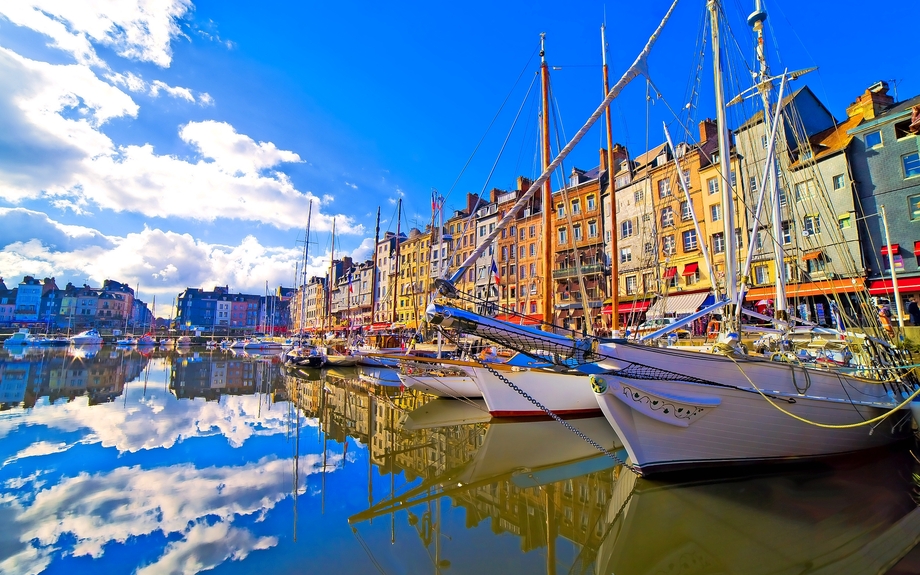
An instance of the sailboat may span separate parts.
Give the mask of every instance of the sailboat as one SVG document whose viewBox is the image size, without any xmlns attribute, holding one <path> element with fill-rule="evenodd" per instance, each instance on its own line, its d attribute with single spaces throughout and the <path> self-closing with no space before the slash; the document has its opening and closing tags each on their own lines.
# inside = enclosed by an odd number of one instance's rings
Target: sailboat
<svg viewBox="0 0 920 575">
<path fill-rule="evenodd" d="M 507 324 L 436 302 L 428 307 L 429 322 L 488 339 L 523 352 L 545 357 L 564 367 L 576 362 L 583 371 L 594 371 L 590 379 L 598 404 L 627 450 L 633 471 L 644 475 L 691 468 L 784 461 L 850 453 L 888 444 L 906 438 L 912 429 L 908 405 L 920 392 L 920 382 L 909 368 L 910 357 L 877 338 L 844 334 L 866 359 L 846 370 L 813 364 L 783 361 L 783 356 L 769 358 L 746 353 L 740 344 L 739 306 L 744 293 L 736 282 L 744 276 L 735 253 L 735 224 L 731 217 L 735 193 L 730 185 L 728 135 L 721 75 L 721 52 L 719 44 L 719 2 L 709 0 L 719 136 L 721 186 L 725 226 L 727 280 L 723 297 L 712 305 L 642 339 L 655 338 L 710 313 L 721 311 L 722 323 L 718 341 L 705 352 L 653 346 L 626 340 L 605 341 L 592 337 L 569 337 Z M 670 10 L 635 62 L 606 96 L 600 107 L 546 169 L 486 241 L 493 239 L 572 149 L 627 82 L 643 71 L 648 53 L 670 14 Z M 764 110 L 775 131 L 780 117 L 778 111 Z M 448 281 L 441 284 L 441 294 L 458 297 Z M 764 190 L 770 173 L 766 172 L 757 189 Z M 475 251 L 462 266 L 468 266 L 479 255 Z M 772 154 L 774 140 L 770 141 L 768 155 Z M 760 15 L 748 21 L 763 22 Z"/>
</svg>

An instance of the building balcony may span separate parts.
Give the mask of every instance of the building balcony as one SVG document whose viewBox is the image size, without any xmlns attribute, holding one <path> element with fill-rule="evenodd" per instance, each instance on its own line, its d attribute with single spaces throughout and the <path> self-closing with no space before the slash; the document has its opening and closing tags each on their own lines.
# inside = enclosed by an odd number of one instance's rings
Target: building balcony
<svg viewBox="0 0 920 575">
<path fill-rule="evenodd" d="M 553 279 L 564 279 L 578 276 L 578 269 L 574 267 L 566 268 L 554 270 L 552 273 Z M 593 274 L 599 274 L 604 273 L 606 267 L 602 264 L 591 264 L 589 265 L 584 265 L 580 266 L 582 275 Z"/>
</svg>

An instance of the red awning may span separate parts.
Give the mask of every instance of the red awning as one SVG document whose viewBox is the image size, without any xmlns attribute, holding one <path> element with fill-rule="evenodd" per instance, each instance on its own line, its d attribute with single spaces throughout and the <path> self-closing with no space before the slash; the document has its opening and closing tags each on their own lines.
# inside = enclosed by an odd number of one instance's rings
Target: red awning
<svg viewBox="0 0 920 575">
<path fill-rule="evenodd" d="M 690 263 L 685 265 L 682 276 L 691 276 L 697 273 L 698 269 L 698 263 Z"/>
<path fill-rule="evenodd" d="M 618 306 L 618 313 L 620 314 L 644 312 L 651 306 L 651 300 L 638 300 L 631 302 L 621 302 Z M 612 314 L 612 305 L 607 305 L 602 308 L 602 313 L 607 314 Z"/>
<path fill-rule="evenodd" d="M 663 279 L 670 279 L 676 276 L 677 269 L 676 265 L 672 267 L 667 267 L 664 273 Z"/>
<path fill-rule="evenodd" d="M 852 278 L 854 279 L 822 280 L 787 285 L 786 293 L 788 298 L 806 297 L 839 293 L 850 293 L 860 291 L 864 288 L 865 282 L 864 278 Z M 756 301 L 773 297 L 775 290 L 774 285 L 750 289 L 745 295 L 746 301 Z"/>
<path fill-rule="evenodd" d="M 872 295 L 879 295 L 894 294 L 893 284 L 889 278 L 885 280 L 876 280 L 869 282 L 869 293 Z M 920 277 L 898 277 L 898 286 L 899 292 L 916 291 L 920 291 Z"/>
<path fill-rule="evenodd" d="M 817 259 L 821 256 L 822 252 L 821 250 L 814 250 L 816 251 L 806 252 L 802 258 L 805 261 Z"/>
<path fill-rule="evenodd" d="M 536 325 L 542 323 L 542 314 L 521 315 L 515 314 L 500 314 L 494 317 L 495 320 L 521 325 Z"/>
<path fill-rule="evenodd" d="M 914 255 L 916 256 L 920 256 L 920 241 L 915 241 L 914 244 Z"/>
<path fill-rule="evenodd" d="M 891 244 L 891 254 L 896 256 L 899 252 L 899 244 Z M 889 253 L 887 244 L 881 247 L 881 255 L 885 256 Z"/>
</svg>

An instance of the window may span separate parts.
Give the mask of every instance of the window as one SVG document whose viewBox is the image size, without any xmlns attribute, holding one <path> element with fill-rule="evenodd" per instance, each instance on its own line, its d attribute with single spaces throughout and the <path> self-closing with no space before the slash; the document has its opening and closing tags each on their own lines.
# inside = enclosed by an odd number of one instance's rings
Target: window
<svg viewBox="0 0 920 575">
<path fill-rule="evenodd" d="M 633 275 L 629 276 L 626 276 L 625 281 L 626 293 L 630 295 L 637 293 L 638 287 L 637 276 Z"/>
<path fill-rule="evenodd" d="M 530 313 L 536 313 L 537 309 L 537 304 L 535 301 L 531 301 L 530 304 Z"/>
<path fill-rule="evenodd" d="M 904 177 L 907 178 L 918 176 L 920 176 L 920 153 L 916 152 L 902 156 L 902 163 L 904 171 Z"/>
<path fill-rule="evenodd" d="M 852 224 L 851 215 L 849 214 L 845 214 L 838 216 L 838 226 L 840 230 L 851 228 Z"/>
<path fill-rule="evenodd" d="M 721 220 L 721 204 L 715 204 L 710 206 L 710 213 L 712 222 L 716 222 Z"/>
<path fill-rule="evenodd" d="M 507 260 L 507 246 L 503 246 L 501 249 L 501 261 L 503 261 Z"/>
<path fill-rule="evenodd" d="M 782 241 L 783 245 L 792 243 L 792 227 L 790 222 L 784 221 L 782 224 Z"/>
<path fill-rule="evenodd" d="M 509 230 L 509 234 L 513 239 L 516 235 L 516 227 L 512 225 Z"/>
<path fill-rule="evenodd" d="M 896 254 L 891 256 L 894 262 L 894 268 L 899 271 L 903 271 L 904 267 L 902 255 Z M 889 261 L 888 257 L 883 257 L 882 260 L 884 269 L 890 272 L 890 268 Z"/>
<path fill-rule="evenodd" d="M 634 201 L 637 203 L 642 202 L 644 199 L 644 191 L 642 190 L 638 190 L 634 192 Z"/>
<path fill-rule="evenodd" d="M 825 261 L 823 256 L 819 255 L 818 257 L 813 258 L 806 261 L 807 266 L 807 270 L 809 274 L 814 274 L 823 273 L 825 269 Z"/>
<path fill-rule="evenodd" d="M 659 198 L 663 198 L 671 196 L 670 182 L 669 178 L 664 178 L 658 182 L 658 188 Z"/>
<path fill-rule="evenodd" d="M 654 272 L 647 272 L 643 274 L 643 284 L 645 292 L 651 292 L 655 290 L 656 285 Z"/>
<path fill-rule="evenodd" d="M 525 247 L 526 246 L 520 246 L 519 249 L 519 256 L 520 258 L 524 258 L 526 254 Z"/>
<path fill-rule="evenodd" d="M 627 263 L 632 261 L 631 248 L 620 248 L 620 263 Z"/>
<path fill-rule="evenodd" d="M 803 236 L 808 235 L 821 234 L 820 219 L 818 215 L 811 215 L 807 216 L 803 219 Z"/>
<path fill-rule="evenodd" d="M 654 250 L 654 246 L 651 242 L 647 242 L 644 244 L 644 248 L 643 250 L 645 254 L 652 254 Z"/>
<path fill-rule="evenodd" d="M 674 226 L 674 213 L 672 207 L 667 207 L 661 210 L 661 223 L 662 227 Z"/>
<path fill-rule="evenodd" d="M 536 265 L 535 263 L 531 263 L 530 266 L 530 273 L 531 277 L 536 277 Z"/>
<path fill-rule="evenodd" d="M 627 238 L 633 235 L 633 224 L 631 220 L 624 220 L 621 224 L 621 238 Z"/>
<path fill-rule="evenodd" d="M 586 202 L 587 210 L 589 211 L 593 211 L 597 208 L 596 203 L 595 197 L 594 195 L 590 195 L 586 197 Z"/>
<path fill-rule="evenodd" d="M 755 284 L 758 285 L 769 284 L 770 282 L 768 267 L 764 265 L 759 266 L 755 266 L 754 268 Z"/>
<path fill-rule="evenodd" d="M 895 136 L 897 139 L 901 139 L 913 136 L 914 135 L 910 130 L 910 125 L 911 121 L 908 119 L 901 122 L 896 123 L 894 126 Z"/>
<path fill-rule="evenodd" d="M 712 235 L 713 254 L 724 253 L 725 249 L 724 232 L 720 232 Z"/>
<path fill-rule="evenodd" d="M 907 197 L 908 201 L 910 217 L 911 221 L 916 221 L 920 220 L 920 194 Z"/>
<path fill-rule="evenodd" d="M 718 181 L 717 178 L 711 178 L 707 180 L 707 185 L 708 191 L 710 195 L 718 193 L 719 191 Z"/>
<path fill-rule="evenodd" d="M 580 207 L 580 200 L 578 199 L 574 199 L 571 201 L 572 209 L 572 214 L 575 215 L 580 213 L 581 212 Z"/>
<path fill-rule="evenodd" d="M 836 190 L 844 188 L 845 184 L 845 178 L 844 174 L 840 174 L 833 176 L 832 180 L 833 184 L 833 189 Z"/>
<path fill-rule="evenodd" d="M 536 245 L 535 243 L 531 243 L 529 247 L 529 253 L 530 257 L 534 257 L 536 254 Z"/>
<path fill-rule="evenodd" d="M 567 233 L 565 228 L 562 228 L 558 229 L 558 236 L 559 244 L 566 244 L 567 242 Z"/>
<path fill-rule="evenodd" d="M 873 131 L 865 135 L 865 144 L 867 148 L 871 148 L 882 145 L 882 136 L 880 131 Z"/>
<path fill-rule="evenodd" d="M 764 234 L 763 230 L 758 230 L 755 240 L 755 246 L 754 246 L 756 250 L 762 250 L 764 246 Z"/>
<path fill-rule="evenodd" d="M 690 220 L 692 217 L 692 212 L 691 208 L 692 204 L 688 201 L 684 201 L 680 203 L 681 215 L 681 220 Z"/>
<path fill-rule="evenodd" d="M 588 224 L 588 234 L 590 238 L 597 237 L 598 233 L 597 221 L 590 221 Z"/>
<path fill-rule="evenodd" d="M 666 256 L 675 254 L 676 248 L 675 241 L 675 237 L 672 233 L 672 235 L 667 235 L 662 238 L 662 251 Z"/>
<path fill-rule="evenodd" d="M 531 238 L 535 238 L 536 234 L 535 228 L 537 227 L 535 225 L 531 225 L 529 228 L 529 237 Z"/>
<path fill-rule="evenodd" d="M 561 218 L 565 216 L 565 209 L 564 204 L 558 204 L 557 207 L 557 217 Z"/>
<path fill-rule="evenodd" d="M 797 202 L 811 197 L 811 195 L 808 184 L 807 182 L 800 182 L 795 184 L 794 189 L 794 195 Z"/>
<path fill-rule="evenodd" d="M 525 229 L 521 228 L 520 231 L 520 240 L 525 240 L 526 238 Z"/>
<path fill-rule="evenodd" d="M 682 236 L 683 248 L 685 252 L 692 251 L 697 249 L 697 236 L 695 230 L 688 230 L 683 232 Z"/>
<path fill-rule="evenodd" d="M 785 206 L 787 203 L 787 195 L 785 191 L 782 187 L 778 187 L 780 188 L 777 188 L 777 193 L 780 206 Z"/>
<path fill-rule="evenodd" d="M 582 237 L 581 224 L 577 224 L 573 226 L 573 237 L 575 241 L 579 241 L 583 239 Z"/>
<path fill-rule="evenodd" d="M 645 222 L 650 222 L 650 220 L 651 218 L 649 213 L 643 213 L 642 216 L 642 221 Z"/>
<path fill-rule="evenodd" d="M 744 244 L 744 237 L 742 233 L 741 228 L 735 228 L 735 236 L 736 248 L 743 248 Z"/>
<path fill-rule="evenodd" d="M 757 192 L 758 189 L 757 178 L 756 176 L 753 176 L 749 178 L 749 186 L 752 193 Z"/>
<path fill-rule="evenodd" d="M 480 237 L 484 237 L 486 234 L 486 226 L 479 226 L 479 235 Z"/>
<path fill-rule="evenodd" d="M 736 186 L 736 174 L 733 170 L 730 174 L 730 179 L 731 187 L 734 189 Z"/>
<path fill-rule="evenodd" d="M 690 173 L 689 171 L 683 171 L 682 174 L 683 184 L 684 182 L 685 187 L 689 190 L 691 186 Z"/>
</svg>

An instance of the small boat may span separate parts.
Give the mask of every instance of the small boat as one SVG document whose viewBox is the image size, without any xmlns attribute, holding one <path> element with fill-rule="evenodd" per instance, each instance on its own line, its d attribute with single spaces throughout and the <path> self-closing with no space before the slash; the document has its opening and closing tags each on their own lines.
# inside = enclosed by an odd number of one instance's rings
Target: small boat
<svg viewBox="0 0 920 575">
<path fill-rule="evenodd" d="M 136 344 L 140 347 L 150 347 L 156 345 L 156 340 L 150 334 L 146 334 L 136 339 Z"/>
<path fill-rule="evenodd" d="M 176 347 L 188 347 L 192 345 L 192 340 L 188 335 L 184 335 L 179 337 L 176 341 Z"/>
<path fill-rule="evenodd" d="M 99 345 L 103 344 L 103 338 L 96 329 L 90 329 L 81 332 L 71 337 L 69 342 L 75 345 Z"/>
<path fill-rule="evenodd" d="M 4 346 L 9 347 L 23 346 L 34 345 L 35 341 L 35 337 L 31 335 L 28 328 L 20 328 L 19 330 L 4 341 Z"/>
<path fill-rule="evenodd" d="M 137 345 L 137 339 L 129 335 L 115 341 L 116 346 L 122 347 L 126 347 L 133 346 Z"/>
</svg>

